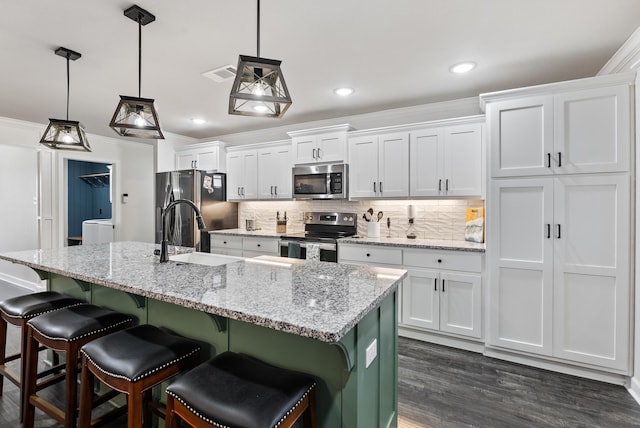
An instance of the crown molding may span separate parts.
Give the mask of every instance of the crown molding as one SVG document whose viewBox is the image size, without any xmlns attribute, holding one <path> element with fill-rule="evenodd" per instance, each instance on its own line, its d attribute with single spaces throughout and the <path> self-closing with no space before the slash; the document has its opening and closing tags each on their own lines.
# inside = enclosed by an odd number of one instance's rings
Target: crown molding
<svg viewBox="0 0 640 428">
<path fill-rule="evenodd" d="M 616 52 L 596 75 L 604 75 L 624 72 L 629 71 L 636 71 L 640 66 L 640 27 L 634 31 L 634 32 Z"/>
</svg>

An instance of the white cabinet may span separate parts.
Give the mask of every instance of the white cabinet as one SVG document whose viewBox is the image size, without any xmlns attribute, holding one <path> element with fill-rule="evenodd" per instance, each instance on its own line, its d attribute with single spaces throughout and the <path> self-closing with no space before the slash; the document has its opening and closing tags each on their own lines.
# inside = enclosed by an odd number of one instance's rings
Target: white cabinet
<svg viewBox="0 0 640 428">
<path fill-rule="evenodd" d="M 625 174 L 582 175 L 498 180 L 493 181 L 489 202 L 491 217 L 488 242 L 497 244 L 488 246 L 489 265 L 489 325 L 487 341 L 489 345 L 568 360 L 602 368 L 626 372 L 629 366 L 630 292 L 630 177 Z"/>
<path fill-rule="evenodd" d="M 212 253 L 225 255 L 232 256 L 243 257 L 243 246 L 242 237 L 236 236 L 223 235 L 215 234 L 211 234 L 210 244 L 210 252 Z"/>
<path fill-rule="evenodd" d="M 437 196 L 482 196 L 483 170 L 483 128 L 480 123 L 463 125 L 432 128 L 410 132 L 410 196 L 420 197 Z"/>
<path fill-rule="evenodd" d="M 607 86 L 562 91 L 557 89 L 554 94 L 544 94 L 513 97 L 513 93 L 506 99 L 487 102 L 487 121 L 489 128 L 491 167 L 491 177 L 499 177 L 580 173 L 595 173 L 625 171 L 629 169 L 630 120 L 631 112 L 629 83 Z"/>
<path fill-rule="evenodd" d="M 346 148 L 347 132 L 353 129 L 347 124 L 306 130 L 287 132 L 292 139 L 293 160 L 294 164 L 341 162 L 345 162 L 347 153 Z"/>
<path fill-rule="evenodd" d="M 482 338 L 482 256 L 477 253 L 453 252 L 442 252 L 430 250 L 411 250 L 405 249 L 403 267 L 408 270 L 408 275 L 402 286 L 402 315 L 401 324 L 408 326 L 438 331 L 478 339 Z"/>
<path fill-rule="evenodd" d="M 257 150 L 244 150 L 240 151 L 230 151 L 227 156 L 227 164 L 228 168 L 227 179 L 227 199 L 231 201 L 257 199 L 258 194 L 257 190 L 258 168 L 258 155 Z"/>
<path fill-rule="evenodd" d="M 291 144 L 282 145 L 265 148 L 258 150 L 258 199 L 292 199 L 292 171 L 291 148 Z"/>
<path fill-rule="evenodd" d="M 175 158 L 175 165 L 177 170 L 186 169 L 196 169 L 208 171 L 222 172 L 226 172 L 226 155 L 224 142 L 213 142 L 211 143 L 205 143 L 189 145 L 176 151 Z"/>
<path fill-rule="evenodd" d="M 221 234 L 211 233 L 211 247 L 210 252 L 218 254 L 242 257 L 254 257 L 262 255 L 266 255 L 279 256 L 279 238 L 248 236 L 237 236 L 225 234 Z"/>
<path fill-rule="evenodd" d="M 349 182 L 349 193 L 351 198 L 370 198 L 375 197 L 382 198 L 409 197 L 409 177 L 407 172 L 409 168 L 409 134 L 405 132 L 391 134 L 358 136 L 349 139 L 349 157 L 350 161 Z"/>
</svg>

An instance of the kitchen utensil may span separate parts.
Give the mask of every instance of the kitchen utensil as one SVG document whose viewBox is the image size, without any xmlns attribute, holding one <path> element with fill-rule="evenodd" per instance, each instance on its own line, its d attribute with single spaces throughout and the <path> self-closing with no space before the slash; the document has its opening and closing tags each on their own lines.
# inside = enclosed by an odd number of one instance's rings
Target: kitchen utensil
<svg viewBox="0 0 640 428">
<path fill-rule="evenodd" d="M 366 221 L 368 222 L 369 221 L 366 216 L 366 214 L 363 214 L 362 218 Z"/>
<path fill-rule="evenodd" d="M 370 207 L 367 211 L 367 212 L 369 215 L 370 221 L 373 217 L 374 212 L 372 208 Z"/>
<path fill-rule="evenodd" d="M 387 236 L 388 237 L 390 238 L 391 236 L 390 229 L 391 221 L 389 217 L 387 217 L 387 227 L 388 231 Z"/>
<path fill-rule="evenodd" d="M 365 221 L 369 222 L 371 221 L 371 217 L 368 211 L 363 214 L 363 219 L 364 217 Z"/>
<path fill-rule="evenodd" d="M 382 218 L 383 217 L 383 213 L 384 212 L 380 211 L 377 214 L 377 222 L 379 222 Z"/>
</svg>

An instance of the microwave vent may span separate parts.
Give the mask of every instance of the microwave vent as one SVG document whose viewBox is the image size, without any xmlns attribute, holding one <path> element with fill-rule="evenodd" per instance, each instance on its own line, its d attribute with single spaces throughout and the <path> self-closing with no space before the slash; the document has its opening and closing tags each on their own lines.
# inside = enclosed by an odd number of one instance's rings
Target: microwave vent
<svg viewBox="0 0 640 428">
<path fill-rule="evenodd" d="M 201 75 L 212 80 L 216 82 L 223 82 L 235 78 L 237 71 L 236 67 L 232 65 L 226 65 L 203 73 Z"/>
</svg>

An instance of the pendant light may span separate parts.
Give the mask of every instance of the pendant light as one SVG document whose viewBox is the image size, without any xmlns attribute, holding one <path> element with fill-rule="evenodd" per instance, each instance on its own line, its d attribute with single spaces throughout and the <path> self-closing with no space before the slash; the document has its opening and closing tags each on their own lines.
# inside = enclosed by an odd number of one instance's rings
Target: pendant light
<svg viewBox="0 0 640 428">
<path fill-rule="evenodd" d="M 260 56 L 260 0 L 257 0 L 257 57 L 240 55 L 237 68 L 237 73 L 231 90 L 229 102 L 229 114 L 270 117 L 277 118 L 282 117 L 292 103 L 291 97 L 288 90 L 280 67 L 281 61 L 262 58 Z"/>
<path fill-rule="evenodd" d="M 110 122 L 110 126 L 115 132 L 124 137 L 150 138 L 157 139 L 164 139 L 159 123 L 158 118 L 153 99 L 141 98 L 141 76 L 142 36 L 142 26 L 143 26 L 155 21 L 155 16 L 135 4 L 124 11 L 124 15 L 138 23 L 138 32 L 139 38 L 138 61 L 139 65 L 138 69 L 139 85 L 138 97 L 120 96 L 120 101 Z"/>
<path fill-rule="evenodd" d="M 54 149 L 85 151 L 91 151 L 85 132 L 84 127 L 79 121 L 69 121 L 69 97 L 70 85 L 69 60 L 75 61 L 80 58 L 81 54 L 60 46 L 54 51 L 56 55 L 66 58 L 67 69 L 66 120 L 56 119 L 51 119 L 39 143 Z"/>
</svg>

